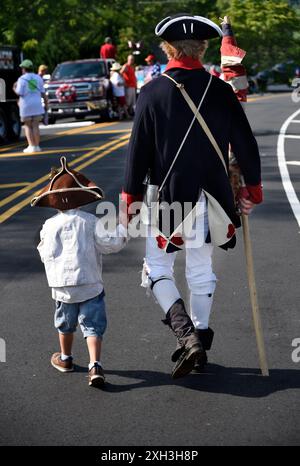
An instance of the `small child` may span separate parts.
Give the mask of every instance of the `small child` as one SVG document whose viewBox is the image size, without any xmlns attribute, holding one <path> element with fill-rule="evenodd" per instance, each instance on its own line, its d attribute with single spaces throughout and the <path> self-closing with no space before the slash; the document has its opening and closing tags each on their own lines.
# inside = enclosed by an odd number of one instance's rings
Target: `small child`
<svg viewBox="0 0 300 466">
<path fill-rule="evenodd" d="M 110 80 L 112 87 L 112 92 L 117 101 L 119 119 L 121 120 L 124 116 L 129 119 L 129 115 L 127 110 L 125 94 L 125 83 L 123 78 L 120 73 L 121 69 L 121 64 L 114 62 L 111 68 L 111 73 Z"/>
<path fill-rule="evenodd" d="M 99 387 L 104 384 L 105 379 L 101 363 L 101 347 L 103 335 L 107 324 L 104 297 L 104 290 L 102 276 L 102 254 L 117 252 L 127 244 L 127 230 L 122 224 L 118 225 L 115 232 L 111 234 L 105 233 L 96 216 L 78 209 L 81 206 L 99 200 L 103 198 L 103 191 L 82 174 L 69 169 L 65 157 L 61 157 L 61 167 L 59 171 L 52 174 L 50 183 L 32 200 L 31 205 L 56 208 L 59 212 L 45 222 L 40 233 L 40 241 L 38 248 L 41 259 L 44 264 L 48 283 L 52 290 L 52 297 L 55 301 L 56 307 L 54 322 L 59 334 L 60 352 L 54 353 L 51 358 L 51 365 L 61 372 L 69 372 L 74 371 L 72 351 L 73 336 L 78 323 L 86 340 L 90 358 L 88 375 L 89 385 Z"/>
</svg>

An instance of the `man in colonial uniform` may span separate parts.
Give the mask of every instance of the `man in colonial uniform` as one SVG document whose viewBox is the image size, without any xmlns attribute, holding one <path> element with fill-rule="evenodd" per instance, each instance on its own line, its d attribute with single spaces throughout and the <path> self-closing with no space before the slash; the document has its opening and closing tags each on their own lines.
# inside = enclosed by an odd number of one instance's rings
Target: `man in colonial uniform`
<svg viewBox="0 0 300 466">
<path fill-rule="evenodd" d="M 143 280 L 143 285 L 151 288 L 153 294 L 165 313 L 164 321 L 172 330 L 177 338 L 177 347 L 171 359 L 176 363 L 172 374 L 174 378 L 181 377 L 192 371 L 197 366 L 200 371 L 207 361 L 206 351 L 210 348 L 214 333 L 208 326 L 216 280 L 212 267 L 212 254 L 214 244 L 226 249 L 236 246 L 235 229 L 240 226 L 240 219 L 236 212 L 234 198 L 228 176 L 228 150 L 230 145 L 235 154 L 245 179 L 246 186 L 240 199 L 240 208 L 245 213 L 249 213 L 253 206 L 262 201 L 260 162 L 258 147 L 245 114 L 231 87 L 220 79 L 211 76 L 204 70 L 201 60 L 207 46 L 207 40 L 223 35 L 221 29 L 207 18 L 185 14 L 167 17 L 158 24 L 155 30 L 157 36 L 163 40 L 162 47 L 169 59 L 165 74 L 143 87 L 137 104 L 135 121 L 127 155 L 123 193 L 123 198 L 127 203 L 129 211 L 132 203 L 141 200 L 146 176 L 150 177 L 150 184 L 159 187 L 160 208 L 157 235 L 147 236 Z M 177 251 L 185 247 L 186 253 L 186 277 L 190 293 L 190 316 L 175 283 L 173 269 Z M 183 206 L 181 220 L 171 218 L 168 230 L 164 227 L 164 206 L 174 203 Z M 178 233 L 192 213 L 193 231 L 197 233 L 195 242 Z"/>
</svg>

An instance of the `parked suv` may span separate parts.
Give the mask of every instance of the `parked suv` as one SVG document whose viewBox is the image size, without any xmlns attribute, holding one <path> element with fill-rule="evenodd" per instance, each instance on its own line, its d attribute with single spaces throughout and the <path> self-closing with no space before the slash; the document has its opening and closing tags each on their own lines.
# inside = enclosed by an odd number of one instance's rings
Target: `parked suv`
<svg viewBox="0 0 300 466">
<path fill-rule="evenodd" d="M 93 114 L 99 115 L 105 119 L 111 118 L 111 88 L 109 78 L 110 68 L 114 60 L 94 59 L 87 59 L 85 60 L 69 61 L 58 64 L 52 74 L 49 82 L 45 84 L 46 93 L 48 97 L 48 114 L 50 123 L 54 123 L 57 118 L 74 117 L 77 119 Z"/>
</svg>

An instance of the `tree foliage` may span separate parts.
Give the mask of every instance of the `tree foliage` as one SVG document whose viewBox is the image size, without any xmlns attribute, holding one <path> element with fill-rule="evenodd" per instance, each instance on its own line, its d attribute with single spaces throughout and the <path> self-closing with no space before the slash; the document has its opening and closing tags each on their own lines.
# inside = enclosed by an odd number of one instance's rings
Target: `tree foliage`
<svg viewBox="0 0 300 466">
<path fill-rule="evenodd" d="M 247 50 L 247 65 L 258 63 L 261 68 L 278 62 L 293 59 L 300 62 L 300 43 L 299 32 L 300 21 L 296 10 L 285 0 L 194 0 L 164 1 L 148 0 L 55 0 L 3 0 L 0 11 L 0 43 L 18 45 L 23 51 L 25 56 L 32 59 L 36 64 L 45 63 L 52 68 L 60 61 L 80 58 L 97 57 L 99 53 L 99 47 L 107 35 L 111 36 L 118 47 L 118 58 L 122 63 L 129 51 L 127 40 L 143 41 L 144 47 L 141 56 L 137 58 L 142 64 L 145 55 L 152 51 L 157 51 L 159 42 L 154 36 L 154 28 L 157 22 L 171 13 L 186 11 L 208 17 L 219 23 L 219 17 L 228 14 L 232 17 L 234 29 L 241 47 Z M 211 41 L 207 54 L 207 60 L 218 63 L 219 59 L 219 40 Z"/>
</svg>

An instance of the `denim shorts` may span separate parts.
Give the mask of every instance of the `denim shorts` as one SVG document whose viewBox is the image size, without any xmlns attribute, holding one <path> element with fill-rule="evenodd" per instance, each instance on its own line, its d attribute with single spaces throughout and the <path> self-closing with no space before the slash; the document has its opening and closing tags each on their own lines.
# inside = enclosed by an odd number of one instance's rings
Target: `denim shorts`
<svg viewBox="0 0 300 466">
<path fill-rule="evenodd" d="M 86 301 L 79 303 L 64 303 L 56 300 L 56 309 L 54 319 L 54 324 L 58 331 L 63 334 L 66 333 L 74 333 L 78 324 L 80 325 L 84 338 L 91 336 L 102 338 L 107 326 L 104 296 L 104 291 L 99 295 Z"/>
</svg>

